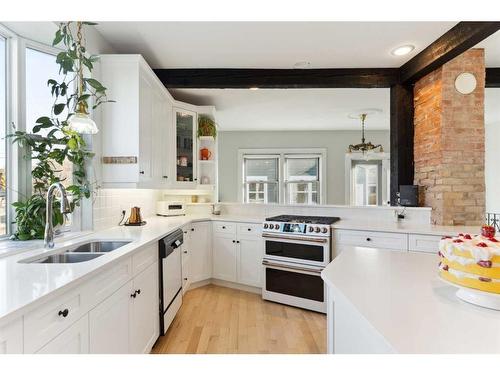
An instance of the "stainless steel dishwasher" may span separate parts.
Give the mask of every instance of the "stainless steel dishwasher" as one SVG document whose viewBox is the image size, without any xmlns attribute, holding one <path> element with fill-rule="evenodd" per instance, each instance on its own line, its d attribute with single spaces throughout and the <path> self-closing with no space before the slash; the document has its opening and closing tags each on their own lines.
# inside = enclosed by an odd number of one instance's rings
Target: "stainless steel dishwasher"
<svg viewBox="0 0 500 375">
<path fill-rule="evenodd" d="M 160 240 L 159 243 L 159 258 L 160 312 L 160 331 L 163 336 L 169 327 L 182 303 L 182 270 L 181 249 L 183 242 L 183 234 L 182 230 L 178 229 Z"/>
</svg>

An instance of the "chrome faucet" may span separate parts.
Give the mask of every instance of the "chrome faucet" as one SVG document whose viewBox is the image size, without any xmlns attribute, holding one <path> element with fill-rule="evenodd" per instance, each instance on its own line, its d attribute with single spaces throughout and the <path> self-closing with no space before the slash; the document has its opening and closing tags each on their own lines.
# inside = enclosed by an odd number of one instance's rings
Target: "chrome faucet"
<svg viewBox="0 0 500 375">
<path fill-rule="evenodd" d="M 47 192 L 46 207 L 46 221 L 44 237 L 44 248 L 54 248 L 54 234 L 52 218 L 53 210 L 53 194 L 55 190 L 59 191 L 61 196 L 60 209 L 61 214 L 70 213 L 70 206 L 67 198 L 67 194 L 65 188 L 60 182 L 52 183 Z"/>
</svg>

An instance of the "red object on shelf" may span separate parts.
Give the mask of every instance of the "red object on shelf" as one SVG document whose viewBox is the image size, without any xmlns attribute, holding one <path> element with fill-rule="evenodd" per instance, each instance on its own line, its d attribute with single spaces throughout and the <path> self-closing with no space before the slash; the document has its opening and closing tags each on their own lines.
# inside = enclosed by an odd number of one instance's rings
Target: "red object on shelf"
<svg viewBox="0 0 500 375">
<path fill-rule="evenodd" d="M 494 227 L 490 225 L 483 225 L 481 228 L 481 232 L 482 236 L 489 238 L 493 238 L 494 237 L 496 232 L 495 227 Z"/>
</svg>

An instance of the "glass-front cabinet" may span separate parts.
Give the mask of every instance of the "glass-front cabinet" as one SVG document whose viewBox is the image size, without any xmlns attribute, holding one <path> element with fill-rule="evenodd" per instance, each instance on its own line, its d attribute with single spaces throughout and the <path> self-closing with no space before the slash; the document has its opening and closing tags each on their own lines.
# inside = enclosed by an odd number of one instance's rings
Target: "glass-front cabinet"
<svg viewBox="0 0 500 375">
<path fill-rule="evenodd" d="M 190 111 L 179 108 L 174 108 L 175 137 L 176 141 L 175 154 L 175 180 L 177 185 L 196 185 L 197 181 L 196 160 L 197 155 L 196 136 L 196 126 L 197 116 L 195 112 Z"/>
</svg>

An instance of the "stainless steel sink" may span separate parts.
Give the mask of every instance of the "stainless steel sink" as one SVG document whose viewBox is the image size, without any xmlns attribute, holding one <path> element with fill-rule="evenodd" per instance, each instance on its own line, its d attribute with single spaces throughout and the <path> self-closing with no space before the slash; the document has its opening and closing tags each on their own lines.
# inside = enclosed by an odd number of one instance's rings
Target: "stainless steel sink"
<svg viewBox="0 0 500 375">
<path fill-rule="evenodd" d="M 117 249 L 121 247 L 130 243 L 132 241 L 97 241 L 93 242 L 85 243 L 80 245 L 76 248 L 71 250 L 71 252 L 78 253 L 106 253 Z"/>
<path fill-rule="evenodd" d="M 55 254 L 35 259 L 28 263 L 78 263 L 88 261 L 98 257 L 104 255 L 104 253 L 77 253 L 65 252 L 67 253 Z"/>
<path fill-rule="evenodd" d="M 90 242 L 83 243 L 75 247 L 69 248 L 59 253 L 53 253 L 49 255 L 44 255 L 19 261 L 21 263 L 77 263 L 89 261 L 117 249 L 130 243 L 132 241 L 92 241 Z"/>
</svg>

